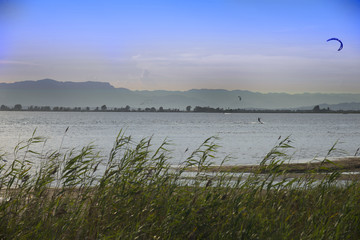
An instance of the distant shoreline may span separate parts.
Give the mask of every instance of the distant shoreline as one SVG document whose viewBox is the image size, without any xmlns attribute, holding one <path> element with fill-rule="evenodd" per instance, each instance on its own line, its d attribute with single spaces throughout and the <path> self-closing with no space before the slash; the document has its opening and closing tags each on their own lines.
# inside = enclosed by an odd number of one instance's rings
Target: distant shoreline
<svg viewBox="0 0 360 240">
<path fill-rule="evenodd" d="M 326 160 L 322 161 L 312 161 L 305 163 L 283 163 L 279 165 L 277 169 L 279 178 L 297 178 L 305 176 L 307 173 L 310 178 L 316 179 L 323 179 L 329 174 L 335 172 L 339 172 L 338 180 L 360 180 L 360 156 L 349 156 L 339 158 L 333 161 Z M 209 173 L 221 172 L 225 173 L 238 173 L 242 174 L 246 173 L 263 174 L 269 174 L 274 169 L 265 165 L 260 165 L 253 164 L 249 165 L 232 165 L 214 166 L 210 166 L 202 170 Z M 196 167 L 191 167 L 186 169 L 187 172 L 197 172 L 199 169 Z"/>
<path fill-rule="evenodd" d="M 335 171 L 348 172 L 360 172 L 360 156 L 348 156 L 346 157 L 339 157 L 335 160 L 332 161 L 328 160 L 329 161 L 314 160 L 309 162 L 301 163 L 283 163 L 279 165 L 279 171 L 284 171 L 287 173 L 304 173 L 313 172 L 326 173 Z M 208 167 L 203 171 L 210 172 L 219 172 L 242 173 L 267 173 L 270 171 L 266 167 L 266 165 L 262 166 L 258 164 L 253 164 L 249 165 L 234 165 L 212 166 Z M 185 169 L 188 171 L 199 171 L 196 167 Z"/>
<path fill-rule="evenodd" d="M 202 107 L 196 106 L 193 110 L 191 106 L 189 106 L 185 110 L 181 110 L 177 108 L 165 108 L 161 107 L 157 108 L 153 107 L 139 108 L 133 108 L 129 106 L 116 108 L 117 107 L 113 107 L 109 108 L 105 105 L 98 107 L 61 107 L 39 106 L 21 107 L 23 106 L 19 104 L 14 105 L 16 106 L 11 107 L 3 105 L 0 106 L 0 111 L 11 111 L 34 112 L 167 112 L 190 113 L 221 113 L 225 114 L 238 113 L 325 113 L 344 114 L 348 114 L 350 113 L 359 114 L 360 110 L 342 110 L 320 109 L 317 105 L 311 110 L 301 110 L 279 109 L 228 109 L 220 108 Z"/>
</svg>

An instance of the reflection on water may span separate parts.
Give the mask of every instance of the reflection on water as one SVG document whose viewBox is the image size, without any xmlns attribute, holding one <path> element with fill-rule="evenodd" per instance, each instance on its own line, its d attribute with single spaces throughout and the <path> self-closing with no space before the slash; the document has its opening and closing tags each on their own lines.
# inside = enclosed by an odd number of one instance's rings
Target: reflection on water
<svg viewBox="0 0 360 240">
<path fill-rule="evenodd" d="M 145 138 L 152 137 L 153 145 L 158 147 L 165 139 L 172 144 L 168 147 L 172 156 L 172 164 L 179 164 L 207 138 L 211 136 L 220 137 L 216 143 L 220 146 L 217 155 L 219 159 L 214 163 L 218 165 L 227 154 L 231 157 L 226 164 L 250 164 L 259 163 L 264 156 L 276 145 L 279 137 L 291 136 L 294 151 L 290 152 L 294 160 L 305 159 L 311 159 L 317 156 L 324 156 L 334 143 L 338 141 L 337 148 L 344 150 L 344 153 L 335 153 L 335 155 L 353 155 L 360 144 L 360 114 L 265 114 L 255 114 L 185 113 L 110 113 L 52 112 L 0 112 L 0 130 L 1 150 L 11 153 L 17 143 L 30 137 L 36 128 L 37 135 L 49 138 L 44 149 L 58 149 L 64 136 L 64 142 L 61 148 L 68 149 L 76 147 L 81 147 L 93 142 L 105 157 L 108 154 L 119 131 L 124 128 L 126 135 L 131 135 L 135 141 Z M 256 120 L 260 117 L 264 124 L 259 124 Z M 66 127 L 69 127 L 68 133 L 64 134 Z"/>
</svg>

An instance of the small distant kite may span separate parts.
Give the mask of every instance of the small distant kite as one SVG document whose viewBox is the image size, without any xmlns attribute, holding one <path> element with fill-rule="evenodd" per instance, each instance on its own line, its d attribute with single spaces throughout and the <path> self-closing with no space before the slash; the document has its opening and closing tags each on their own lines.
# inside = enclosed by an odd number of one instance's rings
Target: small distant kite
<svg viewBox="0 0 360 240">
<path fill-rule="evenodd" d="M 339 52 L 343 47 L 343 45 L 342 41 L 337 38 L 331 38 L 326 41 L 328 42 L 334 40 L 339 42 L 340 44 L 340 46 L 338 50 Z"/>
</svg>

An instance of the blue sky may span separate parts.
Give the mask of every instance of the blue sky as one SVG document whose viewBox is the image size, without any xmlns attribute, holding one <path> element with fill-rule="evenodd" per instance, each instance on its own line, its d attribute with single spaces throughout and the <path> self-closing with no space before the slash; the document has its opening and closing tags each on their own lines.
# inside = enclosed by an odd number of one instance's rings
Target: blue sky
<svg viewBox="0 0 360 240">
<path fill-rule="evenodd" d="M 106 1 L 90 0 L 67 1 L 23 0 L 0 0 L 0 82 L 10 82 L 50 78 L 62 81 L 102 81 L 109 82 L 115 86 L 133 89 L 148 89 L 185 90 L 196 88 L 240 89 L 264 92 L 347 92 L 360 93 L 360 0 L 213 0 L 181 1 L 110 0 Z M 338 42 L 325 42 L 330 37 L 337 37 L 343 41 L 344 47 L 342 51 L 338 51 Z"/>
</svg>

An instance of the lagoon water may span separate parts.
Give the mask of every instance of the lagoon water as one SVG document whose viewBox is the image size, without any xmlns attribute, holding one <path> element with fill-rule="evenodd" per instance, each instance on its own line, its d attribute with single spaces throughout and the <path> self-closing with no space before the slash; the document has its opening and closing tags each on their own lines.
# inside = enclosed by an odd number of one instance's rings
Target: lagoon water
<svg viewBox="0 0 360 240">
<path fill-rule="evenodd" d="M 2 111 L 0 115 L 0 150 L 11 155 L 16 144 L 31 137 L 36 128 L 36 136 L 42 136 L 47 138 L 45 146 L 39 146 L 43 151 L 60 149 L 60 145 L 63 150 L 84 147 L 92 142 L 104 157 L 110 152 L 117 135 L 121 129 L 125 131 L 125 135 L 131 135 L 135 141 L 145 138 L 152 137 L 154 149 L 162 143 L 165 139 L 172 144 L 167 147 L 173 156 L 170 160 L 172 164 L 179 164 L 208 137 L 215 136 L 219 138 L 216 142 L 220 146 L 216 154 L 215 163 L 219 164 L 227 154 L 231 157 L 225 164 L 250 164 L 259 163 L 262 159 L 278 142 L 279 137 L 283 138 L 289 136 L 295 148 L 288 153 L 293 155 L 292 159 L 296 161 L 302 161 L 325 156 L 334 143 L 338 141 L 336 148 L 341 151 L 332 152 L 333 157 L 353 155 L 360 146 L 360 114 L 302 114 L 244 113 L 232 114 L 210 113 L 138 113 L 134 112 L 126 113 L 104 112 L 8 112 Z M 259 116 L 264 124 L 260 124 L 257 120 Z M 69 130 L 65 133 L 67 126 Z"/>
</svg>

